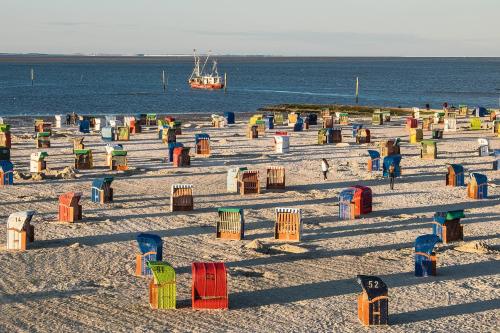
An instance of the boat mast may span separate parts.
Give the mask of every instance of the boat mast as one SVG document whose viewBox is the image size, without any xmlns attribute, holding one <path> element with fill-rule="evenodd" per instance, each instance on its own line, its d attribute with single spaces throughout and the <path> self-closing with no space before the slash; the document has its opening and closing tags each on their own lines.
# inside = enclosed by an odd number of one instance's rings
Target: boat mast
<svg viewBox="0 0 500 333">
<path fill-rule="evenodd" d="M 217 61 L 215 60 L 213 61 L 212 72 L 212 76 L 215 72 L 215 76 L 219 77 L 217 76 L 219 76 L 217 68 Z"/>
<path fill-rule="evenodd" d="M 204 72 L 204 70 L 210 56 L 210 54 L 211 50 L 210 49 L 206 58 L 203 66 L 201 70 L 202 75 Z"/>
<path fill-rule="evenodd" d="M 193 71 L 189 79 L 190 80 L 194 79 L 192 78 L 195 77 L 199 77 L 200 75 L 200 59 L 196 54 L 196 49 L 193 49 L 195 66 L 194 67 Z"/>
</svg>

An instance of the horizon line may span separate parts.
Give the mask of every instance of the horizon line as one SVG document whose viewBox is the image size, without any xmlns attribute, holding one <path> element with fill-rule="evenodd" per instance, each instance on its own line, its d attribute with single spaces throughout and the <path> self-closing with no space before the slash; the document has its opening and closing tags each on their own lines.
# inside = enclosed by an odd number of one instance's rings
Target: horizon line
<svg viewBox="0 0 500 333">
<path fill-rule="evenodd" d="M 258 57 L 281 58 L 500 58 L 500 56 L 471 56 L 449 55 L 443 56 L 401 55 L 290 55 L 268 54 L 211 54 L 211 56 L 224 57 Z M 36 52 L 20 53 L 0 52 L 0 57 L 12 56 L 27 57 L 69 57 L 108 58 L 116 57 L 131 58 L 157 58 L 192 57 L 192 54 L 145 54 L 141 53 L 131 54 L 95 53 L 40 53 Z M 206 53 L 201 55 L 206 56 Z"/>
</svg>

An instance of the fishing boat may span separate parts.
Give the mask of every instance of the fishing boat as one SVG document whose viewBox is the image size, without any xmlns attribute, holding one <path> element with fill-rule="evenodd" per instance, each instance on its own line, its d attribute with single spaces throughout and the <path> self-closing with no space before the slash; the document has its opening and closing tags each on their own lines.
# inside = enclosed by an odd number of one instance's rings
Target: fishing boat
<svg viewBox="0 0 500 333">
<path fill-rule="evenodd" d="M 210 52 L 207 56 L 204 62 L 202 67 L 200 69 L 201 61 L 200 57 L 196 54 L 196 50 L 194 50 L 194 68 L 188 82 L 191 88 L 196 89 L 206 89 L 210 90 L 223 89 L 225 84 L 222 79 L 218 72 L 217 67 L 217 62 L 214 58 L 212 68 L 210 73 L 204 71 L 210 57 Z"/>
</svg>

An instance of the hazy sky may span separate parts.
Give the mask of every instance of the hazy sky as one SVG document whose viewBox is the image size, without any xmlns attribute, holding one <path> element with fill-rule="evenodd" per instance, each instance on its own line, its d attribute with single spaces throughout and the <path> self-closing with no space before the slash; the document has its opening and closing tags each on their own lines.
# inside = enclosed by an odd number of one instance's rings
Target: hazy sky
<svg viewBox="0 0 500 333">
<path fill-rule="evenodd" d="M 0 52 L 80 53 L 147 54 L 191 54 L 193 47 L 203 52 L 211 48 L 214 53 L 235 54 L 358 56 L 500 56 L 500 0 L 264 0 L 239 1 L 235 0 L 199 1 L 189 0 L 0 0 Z"/>
</svg>

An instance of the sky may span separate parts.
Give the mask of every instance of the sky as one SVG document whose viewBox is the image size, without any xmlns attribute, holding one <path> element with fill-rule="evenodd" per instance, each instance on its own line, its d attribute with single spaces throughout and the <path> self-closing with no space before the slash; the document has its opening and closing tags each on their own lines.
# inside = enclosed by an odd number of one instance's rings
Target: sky
<svg viewBox="0 0 500 333">
<path fill-rule="evenodd" d="M 239 0 L 85 0 L 79 1 L 57 0 L 0 0 L 0 53 L 103 54 L 191 54 L 194 47 L 203 53 L 212 50 L 213 54 L 309 56 L 500 56 L 500 0 L 262 0 L 243 1 Z"/>
</svg>

